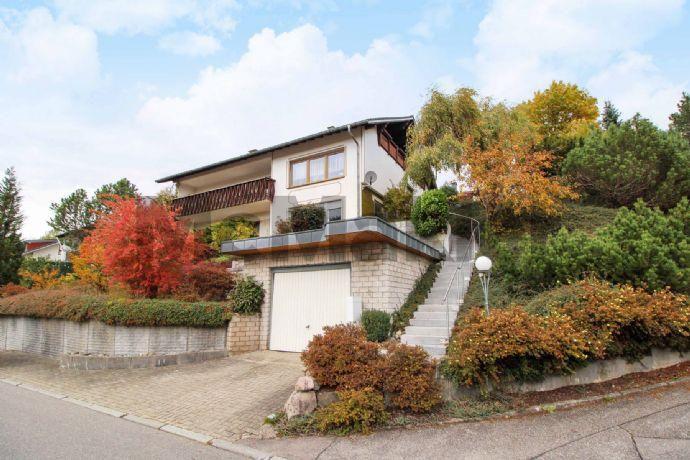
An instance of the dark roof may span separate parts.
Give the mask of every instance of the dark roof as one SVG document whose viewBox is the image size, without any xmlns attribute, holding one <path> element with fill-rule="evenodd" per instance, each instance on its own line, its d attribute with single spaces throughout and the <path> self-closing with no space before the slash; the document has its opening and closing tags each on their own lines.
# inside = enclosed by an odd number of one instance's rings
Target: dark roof
<svg viewBox="0 0 690 460">
<path fill-rule="evenodd" d="M 157 183 L 172 181 L 218 168 L 240 161 L 272 152 L 298 144 L 347 130 L 363 126 L 373 126 L 392 123 L 404 123 L 408 124 L 414 121 L 414 116 L 405 116 L 399 117 L 373 118 L 362 120 L 356 122 L 335 127 L 331 127 L 323 131 L 265 148 L 251 151 L 245 154 L 241 155 L 225 160 L 164 177 L 156 180 Z"/>
</svg>

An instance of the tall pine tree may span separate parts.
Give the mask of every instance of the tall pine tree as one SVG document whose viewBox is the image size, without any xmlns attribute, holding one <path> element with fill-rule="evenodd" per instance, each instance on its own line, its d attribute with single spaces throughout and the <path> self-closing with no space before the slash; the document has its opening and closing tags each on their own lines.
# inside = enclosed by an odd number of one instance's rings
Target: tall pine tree
<svg viewBox="0 0 690 460">
<path fill-rule="evenodd" d="M 678 111 L 670 115 L 670 129 L 677 132 L 690 142 L 690 94 L 683 92 L 681 99 L 677 105 Z"/>
<path fill-rule="evenodd" d="M 24 246 L 21 240 L 21 229 L 23 218 L 20 208 L 21 198 L 14 168 L 8 168 L 0 185 L 0 285 L 19 281 L 18 272 L 21 265 Z"/>
<path fill-rule="evenodd" d="M 619 126 L 621 123 L 621 115 L 619 110 L 609 101 L 605 101 L 603 110 L 601 123 L 604 129 L 608 129 L 610 126 L 615 125 Z"/>
</svg>

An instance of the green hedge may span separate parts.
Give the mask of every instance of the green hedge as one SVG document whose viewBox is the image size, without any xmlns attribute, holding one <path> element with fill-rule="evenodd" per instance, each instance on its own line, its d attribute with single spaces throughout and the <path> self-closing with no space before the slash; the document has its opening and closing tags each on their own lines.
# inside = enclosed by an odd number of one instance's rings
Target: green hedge
<svg viewBox="0 0 690 460">
<path fill-rule="evenodd" d="M 392 320 L 391 331 L 394 333 L 402 330 L 408 325 L 419 305 L 423 303 L 432 287 L 438 273 L 441 267 L 440 263 L 436 262 L 431 264 L 423 275 L 416 281 L 415 285 L 400 309 L 392 314 Z"/>
<path fill-rule="evenodd" d="M 214 302 L 185 302 L 173 299 L 140 299 L 120 298 L 98 294 L 90 294 L 74 289 L 53 289 L 32 291 L 6 298 L 0 300 L 0 316 L 23 316 L 37 318 L 61 319 L 80 322 L 90 320 L 98 320 L 110 325 L 137 326 L 162 326 L 223 327 L 231 317 L 230 307 L 228 303 Z"/>
<path fill-rule="evenodd" d="M 383 342 L 390 337 L 391 319 L 391 315 L 384 311 L 370 310 L 362 312 L 361 321 L 363 327 L 366 333 L 367 340 L 375 342 Z"/>
</svg>

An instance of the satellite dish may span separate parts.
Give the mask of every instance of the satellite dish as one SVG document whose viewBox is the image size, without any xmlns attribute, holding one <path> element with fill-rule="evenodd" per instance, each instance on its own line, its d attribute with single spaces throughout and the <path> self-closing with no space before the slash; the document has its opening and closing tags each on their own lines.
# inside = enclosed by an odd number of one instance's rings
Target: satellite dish
<svg viewBox="0 0 690 460">
<path fill-rule="evenodd" d="M 367 171 L 364 177 L 364 181 L 367 185 L 371 186 L 377 179 L 377 174 L 373 171 Z"/>
</svg>

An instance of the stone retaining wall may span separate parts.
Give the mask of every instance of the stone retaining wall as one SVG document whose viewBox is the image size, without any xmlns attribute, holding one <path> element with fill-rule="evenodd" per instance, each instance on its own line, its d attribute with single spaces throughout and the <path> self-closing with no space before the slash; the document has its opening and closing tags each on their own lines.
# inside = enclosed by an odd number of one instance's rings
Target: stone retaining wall
<svg viewBox="0 0 690 460">
<path fill-rule="evenodd" d="M 569 375 L 552 375 L 539 382 L 503 384 L 500 387 L 501 391 L 512 393 L 520 393 L 548 391 L 568 386 L 583 385 L 603 382 L 621 377 L 628 374 L 651 371 L 671 366 L 690 360 L 690 354 L 666 349 L 652 349 L 652 353 L 638 361 L 630 362 L 623 358 L 595 361 Z M 459 387 L 442 377 L 440 379 L 445 399 L 452 399 L 479 394 L 479 387 Z"/>
<path fill-rule="evenodd" d="M 7 316 L 0 318 L 0 350 L 13 350 L 39 354 L 54 357 L 66 355 L 80 355 L 122 357 L 168 355 L 202 352 L 226 351 L 226 328 L 158 327 L 137 327 L 111 326 L 97 321 L 77 322 L 55 319 L 43 319 L 23 317 Z"/>
<path fill-rule="evenodd" d="M 260 350 L 260 335 L 261 317 L 258 315 L 244 315 L 234 314 L 227 328 L 227 348 L 230 353 L 241 353 Z"/>
</svg>

